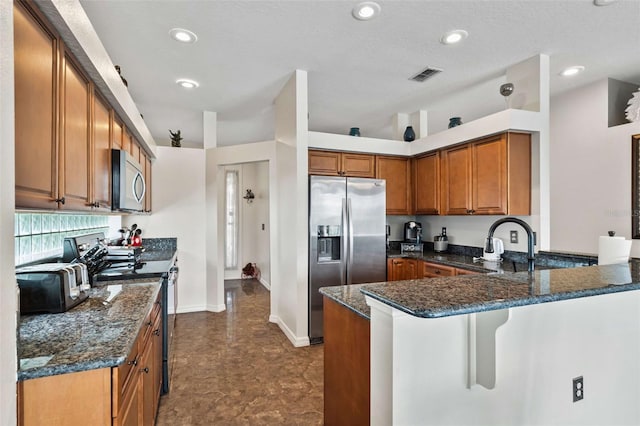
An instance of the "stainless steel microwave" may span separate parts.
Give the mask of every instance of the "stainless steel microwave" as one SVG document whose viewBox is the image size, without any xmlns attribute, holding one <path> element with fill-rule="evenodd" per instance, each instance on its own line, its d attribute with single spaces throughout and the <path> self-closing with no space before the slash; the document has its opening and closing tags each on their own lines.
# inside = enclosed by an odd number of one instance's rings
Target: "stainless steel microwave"
<svg viewBox="0 0 640 426">
<path fill-rule="evenodd" d="M 143 172 L 140 163 L 135 159 L 125 150 L 112 149 L 112 210 L 125 211 L 140 212 L 144 210 L 144 200 L 146 189 L 146 185 Z"/>
</svg>

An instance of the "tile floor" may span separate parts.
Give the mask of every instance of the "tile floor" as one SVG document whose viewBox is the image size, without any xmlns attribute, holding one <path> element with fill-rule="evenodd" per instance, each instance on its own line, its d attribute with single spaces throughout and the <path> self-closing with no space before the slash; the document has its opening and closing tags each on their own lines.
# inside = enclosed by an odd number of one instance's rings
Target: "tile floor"
<svg viewBox="0 0 640 426">
<path fill-rule="evenodd" d="M 269 293 L 257 280 L 231 280 L 225 282 L 227 311 L 219 313 L 203 312 L 178 314 L 173 345 L 174 365 L 170 393 L 161 398 L 157 421 L 157 425 L 317 425 L 323 422 L 323 345 L 295 349 L 276 325 L 268 322 L 269 310 Z"/>
</svg>

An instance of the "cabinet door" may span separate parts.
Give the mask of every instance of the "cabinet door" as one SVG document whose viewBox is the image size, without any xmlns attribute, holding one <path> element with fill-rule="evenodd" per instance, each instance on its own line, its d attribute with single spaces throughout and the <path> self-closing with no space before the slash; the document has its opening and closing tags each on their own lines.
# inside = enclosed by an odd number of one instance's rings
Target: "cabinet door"
<svg viewBox="0 0 640 426">
<path fill-rule="evenodd" d="M 111 117 L 111 113 L 106 102 L 101 99 L 98 94 L 94 92 L 93 101 L 93 119 L 92 123 L 93 143 L 93 168 L 92 197 L 94 204 L 94 208 L 110 210 L 111 202 L 111 135 L 110 131 Z"/>
<path fill-rule="evenodd" d="M 472 210 L 474 214 L 492 214 L 503 215 L 507 214 L 507 155 L 506 134 L 490 138 L 471 144 L 472 154 Z"/>
<path fill-rule="evenodd" d="M 405 273 L 405 268 L 406 266 L 405 259 L 398 258 L 388 259 L 388 281 L 393 281 L 402 280 Z"/>
<path fill-rule="evenodd" d="M 140 396 L 138 371 L 135 371 L 135 382 L 129 385 L 122 400 L 122 408 L 118 416 L 114 418 L 113 423 L 114 426 L 136 426 L 140 425 Z"/>
<path fill-rule="evenodd" d="M 473 275 L 482 274 L 479 272 L 477 272 L 463 269 L 457 268 L 456 269 L 456 275 Z"/>
<path fill-rule="evenodd" d="M 459 147 L 443 150 L 441 154 L 441 189 L 442 193 L 441 197 L 442 209 L 443 214 L 448 215 L 466 215 L 471 213 L 471 156 L 468 144 Z"/>
<path fill-rule="evenodd" d="M 411 186 L 410 169 L 410 162 L 408 158 L 396 157 L 376 156 L 376 178 L 386 180 L 386 213 L 390 215 L 406 215 L 411 214 L 411 203 L 410 190 Z"/>
<path fill-rule="evenodd" d="M 439 190 L 440 184 L 440 156 L 438 151 L 419 158 L 415 160 L 414 174 L 415 178 L 414 182 L 415 192 L 415 214 L 421 214 L 435 215 L 439 214 L 440 204 Z"/>
<path fill-rule="evenodd" d="M 91 159 L 90 132 L 90 103 L 91 93 L 90 82 L 68 52 L 64 52 L 61 83 L 62 82 L 60 101 L 60 145 L 59 164 L 60 168 L 58 180 L 59 184 L 59 197 L 65 200 L 60 207 L 64 209 L 75 210 L 89 210 L 92 203 L 90 197 L 90 163 Z"/>
<path fill-rule="evenodd" d="M 309 161 L 308 170 L 308 174 L 320 175 L 339 176 L 341 171 L 341 153 L 337 152 L 320 151 L 310 150 L 308 152 Z"/>
<path fill-rule="evenodd" d="M 131 148 L 130 153 L 135 160 L 142 166 L 142 163 L 140 162 L 141 150 L 137 142 L 134 137 L 131 143 Z"/>
<path fill-rule="evenodd" d="M 128 130 L 124 125 L 123 127 L 123 128 L 122 150 L 126 151 L 130 154 L 132 154 L 132 137 Z"/>
<path fill-rule="evenodd" d="M 142 425 L 145 426 L 152 426 L 154 423 L 154 409 L 155 405 L 154 401 L 155 393 L 155 389 L 153 365 L 154 356 L 153 349 L 153 341 L 151 338 L 146 344 L 141 357 L 140 368 L 140 379 L 141 403 Z"/>
<path fill-rule="evenodd" d="M 14 2 L 14 76 L 15 98 L 15 199 L 16 207 L 56 209 L 58 167 L 57 162 L 57 135 L 58 55 L 58 40 L 53 30 L 33 11 L 20 2 Z"/>
<path fill-rule="evenodd" d="M 123 149 L 123 131 L 124 131 L 122 122 L 117 117 L 113 111 L 111 116 L 112 134 L 112 142 L 111 149 Z"/>
<path fill-rule="evenodd" d="M 342 153 L 342 160 L 341 167 L 342 175 L 352 177 L 375 178 L 375 156 L 366 154 Z"/>
<path fill-rule="evenodd" d="M 406 263 L 405 274 L 403 278 L 404 279 L 406 280 L 417 279 L 419 274 L 418 273 L 418 261 L 415 259 L 405 259 Z"/>
<path fill-rule="evenodd" d="M 160 313 L 156 320 L 153 333 L 151 338 L 152 340 L 152 347 L 153 359 L 152 363 L 153 367 L 153 387 L 154 385 L 153 407 L 154 419 L 157 412 L 162 388 L 162 369 L 163 365 L 162 354 L 162 345 L 163 341 L 162 332 L 162 316 Z"/>
<path fill-rule="evenodd" d="M 144 211 L 150 213 L 152 210 L 152 164 L 151 159 L 145 156 L 145 163 L 144 167 L 145 173 L 144 172 L 146 187 L 144 206 Z"/>
</svg>

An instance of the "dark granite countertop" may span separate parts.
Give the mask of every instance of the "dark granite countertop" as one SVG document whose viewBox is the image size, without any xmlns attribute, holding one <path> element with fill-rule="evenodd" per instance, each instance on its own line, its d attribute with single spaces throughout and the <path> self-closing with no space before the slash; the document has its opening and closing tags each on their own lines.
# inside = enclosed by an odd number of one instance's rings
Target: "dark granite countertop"
<svg viewBox="0 0 640 426">
<path fill-rule="evenodd" d="M 177 251 L 173 249 L 165 249 L 163 250 L 145 250 L 141 255 L 141 261 L 171 261 Z"/>
<path fill-rule="evenodd" d="M 148 283 L 138 282 L 134 284 L 114 285 L 92 288 L 89 299 L 63 314 L 25 315 L 20 318 L 18 328 L 18 355 L 20 366 L 18 373 L 18 381 L 67 373 L 117 366 L 122 363 L 131 350 L 145 317 L 152 307 L 161 287 L 158 280 L 148 280 Z"/>
<path fill-rule="evenodd" d="M 640 269 L 637 261 L 626 264 L 535 271 L 532 276 L 527 272 L 504 274 L 473 275 L 389 282 L 364 285 L 360 290 L 365 294 L 402 311 L 418 317 L 434 318 L 537 304 L 640 289 Z"/>
<path fill-rule="evenodd" d="M 366 303 L 364 294 L 361 292 L 361 288 L 371 284 L 354 284 L 350 285 L 324 287 L 319 289 L 320 293 L 351 310 L 357 314 L 367 319 L 370 319 L 370 308 Z"/>
</svg>

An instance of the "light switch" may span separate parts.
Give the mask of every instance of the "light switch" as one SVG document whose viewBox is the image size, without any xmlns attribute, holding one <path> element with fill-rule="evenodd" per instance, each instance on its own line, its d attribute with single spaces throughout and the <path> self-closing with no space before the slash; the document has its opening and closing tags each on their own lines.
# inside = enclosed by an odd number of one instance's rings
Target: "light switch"
<svg viewBox="0 0 640 426">
<path fill-rule="evenodd" d="M 262 227 L 261 225 L 263 232 L 265 229 L 265 225 L 263 222 Z"/>
</svg>

